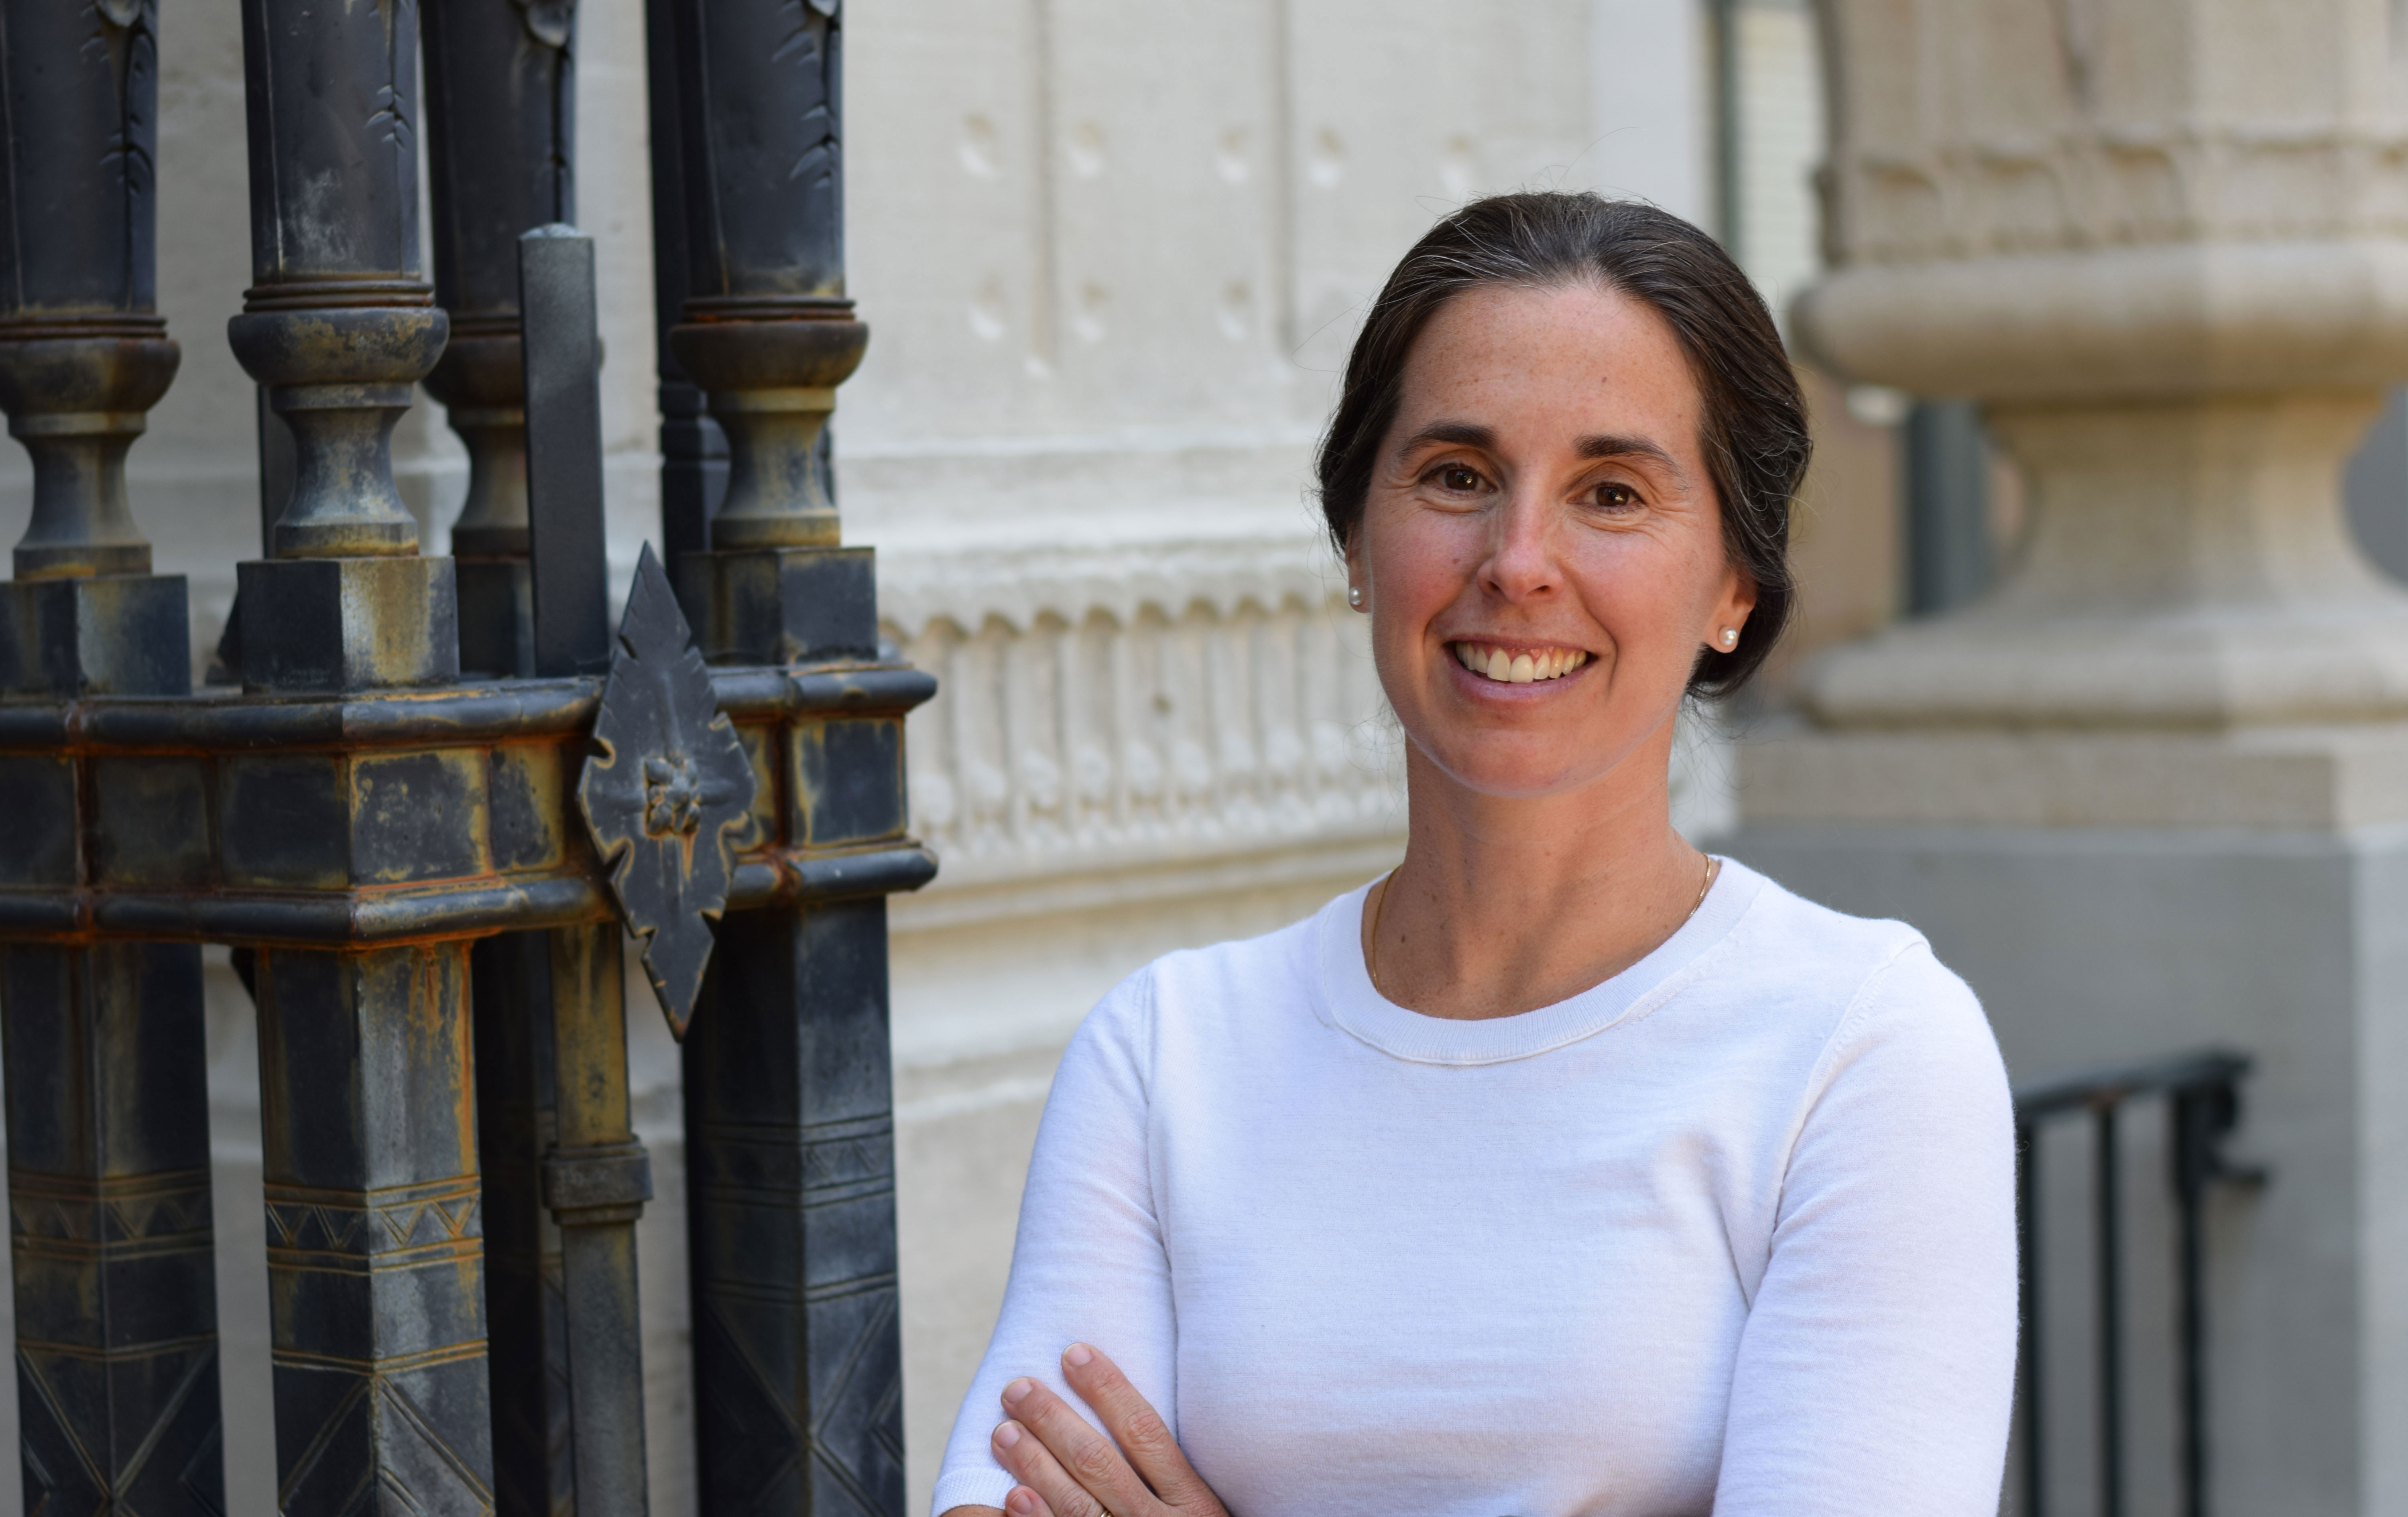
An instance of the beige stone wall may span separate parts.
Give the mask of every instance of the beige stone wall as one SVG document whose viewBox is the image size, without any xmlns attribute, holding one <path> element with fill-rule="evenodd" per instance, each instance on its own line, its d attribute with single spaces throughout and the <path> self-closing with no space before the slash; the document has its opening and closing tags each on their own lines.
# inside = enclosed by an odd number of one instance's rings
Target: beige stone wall
<svg viewBox="0 0 2408 1517">
<path fill-rule="evenodd" d="M 1276 928 L 1385 866 L 1401 838 L 1395 744 L 1308 498 L 1310 449 L 1359 312 L 1400 251 L 1445 208 L 1494 188 L 1598 185 L 1707 215 L 1704 27 L 1685 0 L 915 0 L 850 7 L 847 37 L 850 269 L 873 343 L 837 413 L 840 500 L 851 539 L 878 546 L 888 634 L 946 681 L 910 732 L 916 819 L 946 862 L 936 886 L 895 906 L 893 962 L 909 1438 L 916 1504 L 999 1298 L 1027 1147 L 1057 1049 L 1090 1003 L 1129 970 L 1166 950 Z M 133 505 L 165 571 L 191 576 L 198 649 L 215 643 L 239 558 L 257 551 L 252 391 L 222 340 L 249 275 L 237 7 L 200 0 L 163 21 L 161 304 L 184 349 L 183 373 L 131 458 Z M 580 222 L 599 240 L 610 555 L 622 584 L 656 513 L 640 11 L 635 0 L 593 0 L 580 8 Z M 211 988 L 229 1493 L 235 1510 L 272 1506 L 252 1038 L 247 1005 L 218 955 Z M 672 1517 L 692 1503 L 675 1052 L 644 1006 L 635 1016 L 641 1123 L 662 1190 L 642 1225 L 654 1511 Z M 442 551 L 465 483 L 465 458 L 429 403 L 396 434 L 396 465 L 431 551 Z M 30 475 L 0 450 L 0 534 L 22 531 Z"/>
</svg>

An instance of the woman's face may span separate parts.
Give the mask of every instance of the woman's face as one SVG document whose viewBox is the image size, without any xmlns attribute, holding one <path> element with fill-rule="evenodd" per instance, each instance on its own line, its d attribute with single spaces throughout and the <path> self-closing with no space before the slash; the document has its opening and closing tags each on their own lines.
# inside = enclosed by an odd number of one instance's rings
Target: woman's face
<svg viewBox="0 0 2408 1517">
<path fill-rule="evenodd" d="M 1372 616 L 1375 656 L 1383 686 L 1412 744 L 1439 769 L 1471 790 L 1502 797 L 1558 794 L 1599 781 L 1641 750 L 1664 746 L 1698 652 L 1742 624 L 1755 595 L 1726 554 L 1715 495 L 1699 446 L 1702 400 L 1673 332 L 1651 308 L 1627 296 L 1584 284 L 1554 289 L 1481 288 L 1455 298 L 1432 318 L 1410 353 L 1398 416 L 1383 445 L 1347 566 Z"/>
</svg>

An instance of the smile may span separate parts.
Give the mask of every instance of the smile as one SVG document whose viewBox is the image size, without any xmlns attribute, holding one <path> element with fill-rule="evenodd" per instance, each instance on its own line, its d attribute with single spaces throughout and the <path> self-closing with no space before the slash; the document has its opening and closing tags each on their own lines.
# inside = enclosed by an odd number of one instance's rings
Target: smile
<svg viewBox="0 0 2408 1517">
<path fill-rule="evenodd" d="M 1589 656 L 1585 651 L 1569 648 L 1513 651 L 1469 642 L 1458 642 L 1449 645 L 1463 666 L 1475 675 L 1497 682 L 1529 683 L 1561 678 L 1585 665 Z"/>
</svg>

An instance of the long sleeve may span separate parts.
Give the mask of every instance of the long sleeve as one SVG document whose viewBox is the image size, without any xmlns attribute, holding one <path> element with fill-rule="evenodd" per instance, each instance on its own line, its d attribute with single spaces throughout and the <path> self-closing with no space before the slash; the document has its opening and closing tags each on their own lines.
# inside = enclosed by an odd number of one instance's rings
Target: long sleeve
<svg viewBox="0 0 2408 1517">
<path fill-rule="evenodd" d="M 1996 1046 L 1972 994 L 1917 942 L 1872 977 L 1838 1025 L 1808 1086 L 1782 1190 L 1770 1258 L 1749 1309 L 1734 1375 L 1714 1510 L 1718 1517 L 1987 1517 L 1996 1510 L 2011 1412 L 2016 1313 L 2013 1111 Z"/>
<path fill-rule="evenodd" d="M 953 1429 L 933 1496 L 934 1514 L 968 1504 L 999 1508 L 1015 1483 L 992 1455 L 989 1437 L 1003 1416 L 999 1398 L 1002 1386 L 1018 1376 L 1033 1376 L 1084 1410 L 1062 1379 L 1059 1356 L 1073 1340 L 1092 1343 L 1111 1356 L 1173 1429 L 1176 1333 L 1168 1267 L 1159 1224 L 1149 1152 L 1147 1084 L 1152 1011 L 1150 971 L 1124 982 L 1092 1011 L 1062 1056 L 1041 1121 L 1023 1199 L 1009 1281 L 998 1324 Z"/>
</svg>

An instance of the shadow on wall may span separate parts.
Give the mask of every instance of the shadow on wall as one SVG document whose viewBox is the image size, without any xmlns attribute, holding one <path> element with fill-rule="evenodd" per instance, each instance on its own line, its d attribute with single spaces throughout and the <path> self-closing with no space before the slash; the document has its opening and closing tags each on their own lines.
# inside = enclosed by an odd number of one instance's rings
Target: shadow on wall
<svg viewBox="0 0 2408 1517">
<path fill-rule="evenodd" d="M 2344 497 L 2350 527 L 2360 547 L 2378 566 L 2394 579 L 2408 583 L 2408 387 L 2393 391 L 2383 414 L 2344 470 Z"/>
</svg>

